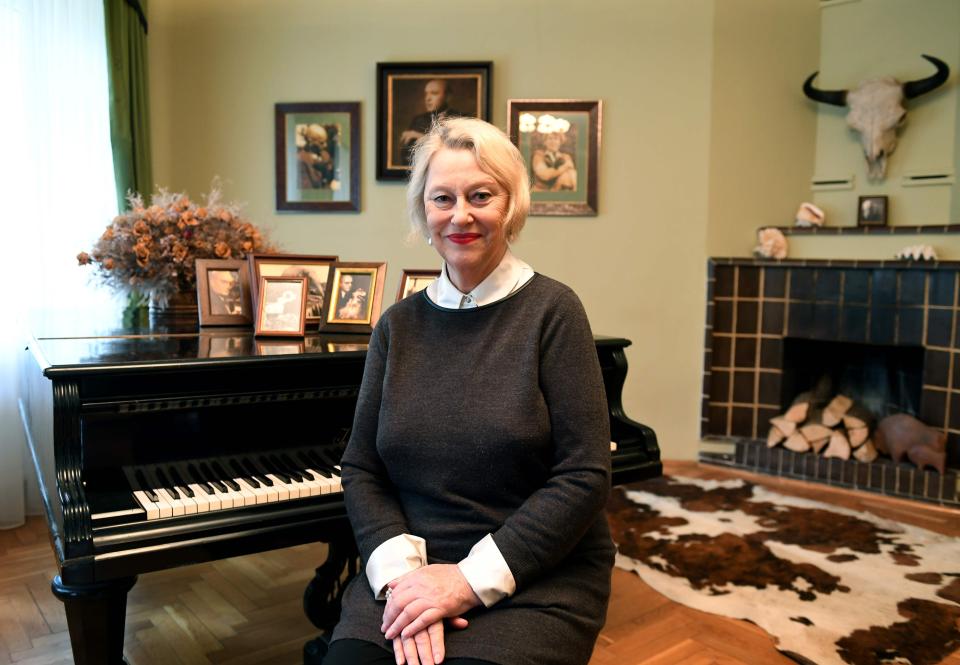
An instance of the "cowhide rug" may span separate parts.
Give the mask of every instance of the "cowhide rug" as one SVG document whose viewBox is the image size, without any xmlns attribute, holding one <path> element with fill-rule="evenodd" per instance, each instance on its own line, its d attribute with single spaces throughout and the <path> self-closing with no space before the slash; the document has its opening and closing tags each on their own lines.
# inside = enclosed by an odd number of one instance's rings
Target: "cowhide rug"
<svg viewBox="0 0 960 665">
<path fill-rule="evenodd" d="M 607 507 L 614 538 L 618 545 L 617 566 L 637 572 L 646 583 L 676 602 L 704 611 L 749 620 L 775 637 L 779 650 L 799 663 L 933 665 L 960 647 L 960 540 L 862 513 L 804 499 L 779 494 L 741 480 L 707 481 L 676 477 L 665 477 L 615 490 Z"/>
</svg>

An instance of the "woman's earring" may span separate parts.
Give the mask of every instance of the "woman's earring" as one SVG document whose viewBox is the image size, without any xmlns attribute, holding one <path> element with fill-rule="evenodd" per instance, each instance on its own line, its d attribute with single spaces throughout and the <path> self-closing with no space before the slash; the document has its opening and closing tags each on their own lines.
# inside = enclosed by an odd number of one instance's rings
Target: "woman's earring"
<svg viewBox="0 0 960 665">
<path fill-rule="evenodd" d="M 427 238 L 427 243 L 428 245 L 432 245 L 432 236 Z"/>
</svg>

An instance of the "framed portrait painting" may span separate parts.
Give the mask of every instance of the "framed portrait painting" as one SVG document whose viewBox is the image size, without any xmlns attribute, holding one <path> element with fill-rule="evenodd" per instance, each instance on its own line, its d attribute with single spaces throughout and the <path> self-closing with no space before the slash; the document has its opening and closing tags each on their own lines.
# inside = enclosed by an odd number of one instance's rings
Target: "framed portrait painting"
<svg viewBox="0 0 960 665">
<path fill-rule="evenodd" d="M 275 105 L 275 139 L 276 207 L 278 211 L 323 212 L 358 211 L 360 203 L 360 151 L 359 102 L 307 102 L 303 103 L 280 103 Z"/>
<path fill-rule="evenodd" d="M 260 296 L 258 305 L 255 332 L 257 336 L 283 336 L 302 337 L 305 333 L 305 319 L 308 282 L 307 277 L 280 277 L 262 276 L 260 280 L 259 290 Z"/>
<path fill-rule="evenodd" d="M 404 269 L 401 278 L 396 300 L 399 301 L 426 288 L 440 276 L 440 270 L 426 270 Z"/>
<path fill-rule="evenodd" d="M 377 63 L 378 90 L 377 102 L 377 180 L 403 180 L 407 175 L 413 146 L 437 118 L 463 116 L 476 117 L 486 120 L 490 119 L 491 62 L 450 62 L 446 63 Z"/>
<path fill-rule="evenodd" d="M 386 270 L 386 263 L 372 263 L 350 262 L 334 264 L 325 297 L 324 317 L 320 324 L 320 332 L 338 332 L 371 333 L 380 313 Z"/>
<path fill-rule="evenodd" d="M 253 322 L 253 315 L 249 266 L 245 260 L 196 259 L 196 267 L 199 322 L 201 326 L 248 325 Z"/>
<path fill-rule="evenodd" d="M 602 101 L 596 100 L 540 100 L 516 99 L 508 101 L 508 134 L 523 156 L 526 163 L 531 184 L 531 215 L 594 216 L 598 214 L 598 166 L 601 136 Z"/>
<path fill-rule="evenodd" d="M 888 217 L 888 197 L 884 195 L 877 195 L 873 196 L 858 196 L 858 209 L 857 220 L 858 226 L 864 227 L 871 226 L 886 226 Z"/>
<path fill-rule="evenodd" d="M 253 287 L 252 300 L 255 306 L 259 299 L 258 285 L 262 276 L 300 277 L 308 277 L 306 324 L 313 326 L 319 323 L 322 316 L 325 292 L 330 273 L 330 268 L 339 258 L 335 255 L 260 254 L 252 254 L 248 256 Z"/>
</svg>

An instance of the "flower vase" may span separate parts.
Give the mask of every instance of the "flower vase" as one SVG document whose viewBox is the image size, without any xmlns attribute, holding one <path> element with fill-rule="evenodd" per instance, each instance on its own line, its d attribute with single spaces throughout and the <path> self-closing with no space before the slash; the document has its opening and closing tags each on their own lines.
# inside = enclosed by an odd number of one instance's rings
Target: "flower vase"
<svg viewBox="0 0 960 665">
<path fill-rule="evenodd" d="M 159 328 L 169 330 L 196 330 L 198 326 L 198 302 L 196 292 L 177 292 L 170 296 L 165 306 L 157 298 L 152 298 L 149 305 L 149 312 L 150 326 L 155 329 Z"/>
</svg>

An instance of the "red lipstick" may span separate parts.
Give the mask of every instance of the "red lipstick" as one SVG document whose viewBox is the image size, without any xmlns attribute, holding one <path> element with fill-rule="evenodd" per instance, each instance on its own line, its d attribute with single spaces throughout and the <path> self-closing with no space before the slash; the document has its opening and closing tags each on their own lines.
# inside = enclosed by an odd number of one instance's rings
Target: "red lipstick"
<svg viewBox="0 0 960 665">
<path fill-rule="evenodd" d="M 459 244 L 467 244 L 480 238 L 482 235 L 475 233 L 457 233 L 455 234 L 450 234 L 446 237 L 453 242 Z"/>
</svg>

